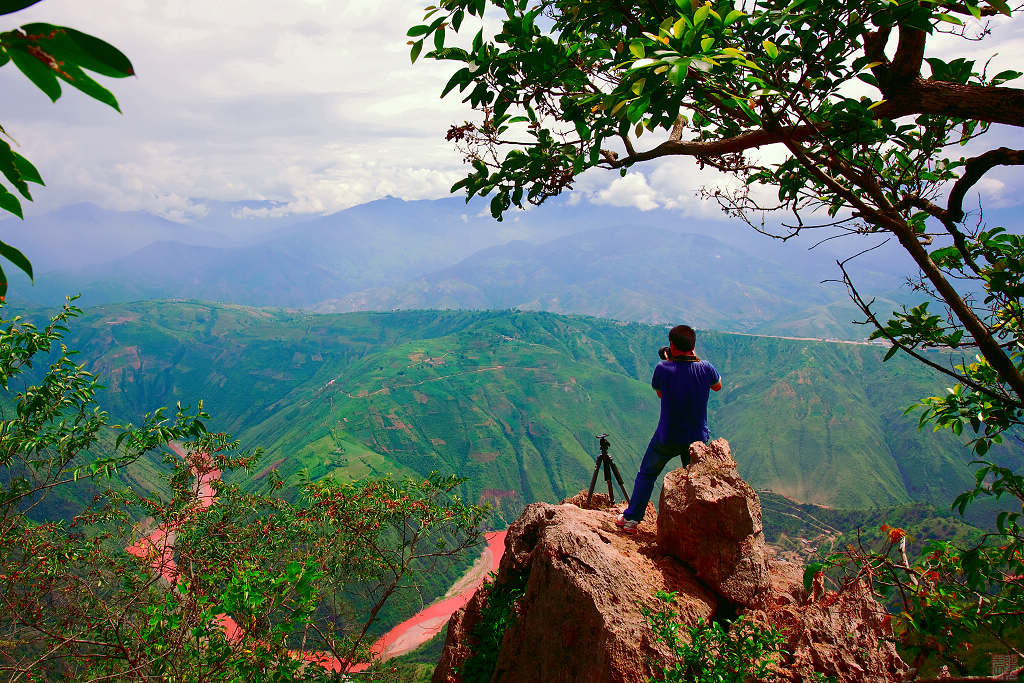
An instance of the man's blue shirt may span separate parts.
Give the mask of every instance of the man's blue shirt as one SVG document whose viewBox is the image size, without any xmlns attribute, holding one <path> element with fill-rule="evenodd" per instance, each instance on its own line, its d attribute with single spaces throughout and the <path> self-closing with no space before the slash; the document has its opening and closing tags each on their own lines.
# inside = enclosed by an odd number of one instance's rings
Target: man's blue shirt
<svg viewBox="0 0 1024 683">
<path fill-rule="evenodd" d="M 667 360 L 659 363 L 655 368 L 651 383 L 654 389 L 661 392 L 661 415 L 653 440 L 657 445 L 668 444 L 686 446 L 695 441 L 708 441 L 710 434 L 707 424 L 707 404 L 711 387 L 720 381 L 719 373 L 709 361 L 679 361 Z"/>
</svg>

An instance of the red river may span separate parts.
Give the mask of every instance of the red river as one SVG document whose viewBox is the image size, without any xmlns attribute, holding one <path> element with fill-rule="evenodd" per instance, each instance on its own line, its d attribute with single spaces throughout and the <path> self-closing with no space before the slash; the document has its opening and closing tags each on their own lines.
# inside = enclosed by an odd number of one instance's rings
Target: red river
<svg viewBox="0 0 1024 683">
<path fill-rule="evenodd" d="M 404 654 L 427 642 L 440 632 L 454 612 L 466 604 L 482 583 L 488 572 L 497 570 L 503 553 L 506 530 L 486 533 L 487 544 L 481 555 L 481 560 L 486 562 L 487 571 L 481 571 L 479 562 L 474 568 L 476 577 L 465 584 L 459 592 L 436 602 L 387 632 L 370 647 L 376 660 L 382 661 Z M 180 574 L 174 558 L 174 545 L 178 529 L 184 520 L 165 523 L 127 548 L 128 553 L 148 562 L 152 571 L 172 585 L 176 585 Z M 196 474 L 194 494 L 198 509 L 206 509 L 216 501 L 212 482 L 220 478 L 220 471 L 201 465 L 210 462 L 200 455 L 193 467 Z M 343 663 L 329 653 L 305 651 L 293 651 L 292 656 L 334 671 L 343 671 Z M 218 615 L 218 622 L 230 641 L 241 637 L 241 629 L 231 616 Z M 370 668 L 368 662 L 348 666 L 348 672 L 359 672 Z M 176 445 L 170 446 L 180 457 L 187 457 L 182 449 Z"/>
</svg>

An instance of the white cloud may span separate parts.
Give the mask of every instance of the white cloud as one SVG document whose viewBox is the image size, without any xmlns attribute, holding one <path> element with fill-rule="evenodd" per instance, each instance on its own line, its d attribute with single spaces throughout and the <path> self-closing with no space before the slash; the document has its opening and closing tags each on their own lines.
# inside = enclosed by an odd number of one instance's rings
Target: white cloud
<svg viewBox="0 0 1024 683">
<path fill-rule="evenodd" d="M 131 57 L 139 77 L 107 82 L 122 103 L 122 116 L 72 90 L 54 105 L 10 65 L 0 70 L 4 102 L 1 122 L 20 144 L 20 151 L 36 163 L 47 182 L 28 211 L 44 211 L 70 201 L 91 200 L 112 208 L 149 210 L 180 220 L 204 211 L 200 198 L 278 200 L 274 213 L 335 211 L 388 194 L 410 199 L 444 196 L 465 170 L 460 156 L 443 138 L 449 123 L 473 117 L 458 98 L 439 99 L 439 93 L 454 67 L 422 60 L 414 66 L 409 63 L 406 29 L 422 20 L 422 2 L 407 0 L 300 0 L 289 4 L 264 0 L 175 1 L 139 0 L 48 0 L 20 12 L 0 17 L 0 29 L 36 20 L 71 25 L 109 40 Z M 718 216 L 718 207 L 695 196 L 699 187 L 735 182 L 709 169 L 698 169 L 691 158 L 654 161 L 620 179 L 617 174 L 592 170 L 579 179 L 569 201 L 581 198 L 645 210 L 662 207 L 693 215 Z M 984 55 L 1000 52 L 991 69 L 1011 68 L 1024 46 L 1024 25 L 997 19 L 993 39 L 974 44 L 943 37 L 935 41 L 940 52 L 966 48 Z M 1024 194 L 1019 169 L 989 174 L 1006 187 L 986 186 L 993 201 L 1018 203 Z M 470 37 L 477 29 L 468 18 L 462 32 Z"/>
<path fill-rule="evenodd" d="M 636 171 L 614 180 L 606 187 L 593 194 L 595 203 L 624 207 L 634 207 L 643 211 L 659 208 L 658 194 L 649 185 L 643 173 Z"/>
<path fill-rule="evenodd" d="M 7 25 L 43 21 L 74 26 L 118 45 L 134 63 L 138 77 L 106 82 L 122 104 L 123 116 L 66 88 L 63 98 L 54 105 L 11 67 L 0 69 L 0 87 L 6 93 L 2 124 L 21 143 L 20 151 L 37 164 L 49 187 L 40 190 L 30 211 L 44 211 L 66 202 L 88 200 L 117 209 L 147 209 L 179 220 L 202 209 L 188 198 L 281 200 L 285 212 L 330 212 L 390 194 L 409 199 L 443 196 L 462 173 L 462 157 L 442 138 L 450 122 L 467 116 L 462 105 L 455 99 L 443 101 L 438 96 L 452 68 L 428 61 L 410 65 L 405 30 L 423 18 L 420 4 L 401 0 L 273 3 L 265 0 L 176 1 L 122 0 L 82 3 L 75 0 L 49 0 L 21 12 L 0 18 Z M 475 31 L 468 19 L 464 31 Z"/>
</svg>

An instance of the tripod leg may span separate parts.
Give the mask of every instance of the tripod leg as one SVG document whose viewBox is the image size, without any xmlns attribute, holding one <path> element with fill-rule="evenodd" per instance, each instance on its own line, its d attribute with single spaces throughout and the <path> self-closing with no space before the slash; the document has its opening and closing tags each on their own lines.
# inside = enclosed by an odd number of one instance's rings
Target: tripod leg
<svg viewBox="0 0 1024 683">
<path fill-rule="evenodd" d="M 588 494 L 584 508 L 589 508 L 601 465 L 601 458 L 599 457 L 596 463 L 588 491 Z"/>
<path fill-rule="evenodd" d="M 614 495 L 612 483 L 610 467 L 611 463 L 611 457 L 604 457 L 604 476 L 609 493 L 609 500 L 610 504 L 614 504 Z"/>
<path fill-rule="evenodd" d="M 622 478 L 618 469 L 613 461 L 611 464 L 612 471 L 623 494 L 623 496 L 627 505 L 631 503 Z"/>
</svg>

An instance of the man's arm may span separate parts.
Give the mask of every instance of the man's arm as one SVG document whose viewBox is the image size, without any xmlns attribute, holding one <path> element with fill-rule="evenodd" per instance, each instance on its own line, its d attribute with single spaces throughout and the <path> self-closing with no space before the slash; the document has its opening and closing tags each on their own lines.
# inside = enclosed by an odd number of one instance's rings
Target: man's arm
<svg viewBox="0 0 1024 683">
<path fill-rule="evenodd" d="M 719 381 L 714 384 L 710 387 L 711 390 L 717 392 L 721 390 L 722 388 L 722 383 L 720 379 Z"/>
</svg>

